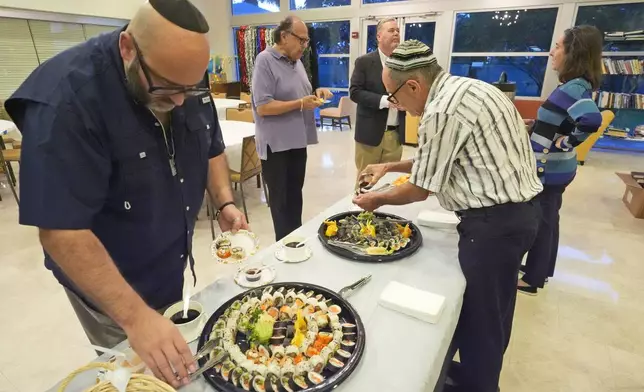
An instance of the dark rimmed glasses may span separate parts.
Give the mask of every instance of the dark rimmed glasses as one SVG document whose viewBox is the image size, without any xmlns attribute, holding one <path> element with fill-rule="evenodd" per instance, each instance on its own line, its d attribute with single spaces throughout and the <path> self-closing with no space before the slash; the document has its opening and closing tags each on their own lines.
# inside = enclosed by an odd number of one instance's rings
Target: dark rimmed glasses
<svg viewBox="0 0 644 392">
<path fill-rule="evenodd" d="M 310 38 L 304 38 L 299 36 L 291 31 L 288 31 L 289 34 L 293 36 L 299 40 L 301 46 L 305 46 L 309 44 L 310 42 Z"/>
<path fill-rule="evenodd" d="M 395 89 L 392 93 L 388 95 L 387 100 L 389 102 L 395 105 L 398 105 L 399 103 L 398 99 L 395 96 L 396 93 L 404 86 L 405 86 L 408 81 L 409 80 L 406 80 Z"/>
<path fill-rule="evenodd" d="M 197 96 L 206 93 L 210 93 L 210 89 L 207 87 L 201 87 L 197 84 L 192 86 L 154 86 L 151 75 L 154 75 L 161 79 L 168 80 L 157 73 L 148 66 L 145 61 L 142 53 L 134 37 L 130 34 L 134 46 L 136 50 L 136 56 L 148 85 L 148 93 L 152 95 L 163 96 L 167 96 L 179 94 L 183 94 L 187 96 Z"/>
</svg>

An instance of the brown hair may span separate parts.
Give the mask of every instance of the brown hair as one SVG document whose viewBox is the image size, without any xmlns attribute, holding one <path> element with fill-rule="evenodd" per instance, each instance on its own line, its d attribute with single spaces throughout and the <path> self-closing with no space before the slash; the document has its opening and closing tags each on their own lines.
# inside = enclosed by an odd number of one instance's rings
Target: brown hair
<svg viewBox="0 0 644 392">
<path fill-rule="evenodd" d="M 596 27 L 587 25 L 580 25 L 565 30 L 563 42 L 564 46 L 565 56 L 562 69 L 559 73 L 559 78 L 561 82 L 566 82 L 579 77 L 582 77 L 589 81 L 593 89 L 598 88 L 601 81 L 602 73 L 602 58 L 603 38 L 601 33 Z"/>
</svg>

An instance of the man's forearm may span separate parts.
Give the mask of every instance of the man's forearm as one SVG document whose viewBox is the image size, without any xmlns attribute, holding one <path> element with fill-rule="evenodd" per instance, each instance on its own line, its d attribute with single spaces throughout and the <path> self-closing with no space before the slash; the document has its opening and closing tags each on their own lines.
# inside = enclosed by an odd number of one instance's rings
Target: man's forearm
<svg viewBox="0 0 644 392">
<path fill-rule="evenodd" d="M 207 184 L 207 189 L 212 202 L 217 209 L 223 204 L 234 200 L 230 178 L 229 167 L 225 153 L 220 154 L 220 155 L 210 159 L 209 164 Z"/>
<path fill-rule="evenodd" d="M 265 104 L 257 107 L 257 113 L 261 116 L 271 116 L 280 115 L 296 110 L 300 110 L 302 106 L 301 100 L 287 101 L 283 101 L 273 100 Z"/>
<path fill-rule="evenodd" d="M 403 161 L 386 163 L 386 170 L 388 173 L 392 172 L 411 173 L 411 172 L 413 165 L 413 161 L 412 159 L 408 159 Z"/>
<path fill-rule="evenodd" d="M 377 195 L 377 201 L 382 205 L 403 205 L 426 200 L 431 193 L 425 189 L 409 183 L 404 184 L 396 187 L 389 191 Z"/>
<path fill-rule="evenodd" d="M 143 300 L 126 281 L 117 268 L 103 245 L 95 235 L 89 230 L 50 230 L 40 229 L 40 239 L 44 249 L 76 286 L 120 326 L 125 329 L 132 324 L 137 315 L 148 307 Z"/>
</svg>

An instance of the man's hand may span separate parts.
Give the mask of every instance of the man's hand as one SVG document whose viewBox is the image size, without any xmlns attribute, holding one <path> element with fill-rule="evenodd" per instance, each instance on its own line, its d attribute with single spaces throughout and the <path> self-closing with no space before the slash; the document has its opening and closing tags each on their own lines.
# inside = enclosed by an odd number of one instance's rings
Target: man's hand
<svg viewBox="0 0 644 392">
<path fill-rule="evenodd" d="M 218 222 L 220 227 L 223 232 L 230 231 L 234 233 L 241 229 L 249 230 L 249 226 L 243 213 L 233 205 L 227 205 L 221 212 L 218 218 Z"/>
<path fill-rule="evenodd" d="M 369 186 L 375 185 L 387 172 L 388 165 L 385 163 L 381 164 L 372 164 L 367 166 L 360 174 L 358 182 L 361 184 L 367 182 Z"/>
<path fill-rule="evenodd" d="M 318 98 L 319 99 L 329 100 L 330 99 L 333 97 L 333 93 L 328 89 L 324 88 L 318 88 L 317 90 L 316 88 L 315 94 Z"/>
<path fill-rule="evenodd" d="M 378 193 L 366 193 L 364 194 L 360 194 L 354 197 L 353 202 L 355 204 L 366 211 L 373 211 L 382 206 L 383 204 L 380 202 Z"/>
<path fill-rule="evenodd" d="M 563 141 L 564 141 L 566 137 L 565 136 L 561 136 L 556 140 L 555 145 L 558 149 L 567 150 L 569 149 L 567 147 L 563 145 Z"/>
<path fill-rule="evenodd" d="M 194 373 L 197 369 L 196 364 L 192 361 L 192 352 L 174 324 L 168 319 L 148 307 L 146 310 L 139 314 L 134 322 L 124 328 L 129 340 L 130 345 L 152 371 L 156 377 L 167 382 L 176 388 L 189 383 L 189 372 Z"/>
<path fill-rule="evenodd" d="M 318 97 L 314 95 L 308 95 L 310 96 L 306 96 L 301 99 L 301 105 L 302 109 L 307 110 L 312 110 L 322 105 L 322 103 Z"/>
</svg>

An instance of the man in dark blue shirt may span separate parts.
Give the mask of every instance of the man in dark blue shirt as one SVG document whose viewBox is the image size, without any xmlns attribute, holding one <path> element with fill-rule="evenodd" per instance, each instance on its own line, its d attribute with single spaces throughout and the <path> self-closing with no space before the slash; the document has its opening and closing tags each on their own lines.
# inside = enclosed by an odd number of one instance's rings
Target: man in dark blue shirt
<svg viewBox="0 0 644 392">
<path fill-rule="evenodd" d="M 143 6 L 125 29 L 97 37 L 62 53 L 39 66 L 6 103 L 6 108 L 23 133 L 20 223 L 38 227 L 46 264 L 66 290 L 82 324 L 93 344 L 114 345 L 127 336 L 134 349 L 157 376 L 178 387 L 195 368 L 190 350 L 174 325 L 157 312 L 182 298 L 184 268 L 193 263 L 191 248 L 194 225 L 206 188 L 218 211 L 221 230 L 248 228 L 244 216 L 234 205 L 220 128 L 209 92 L 202 81 L 211 54 L 207 39 L 208 25 L 201 13 L 186 0 L 151 0 Z"/>
</svg>

